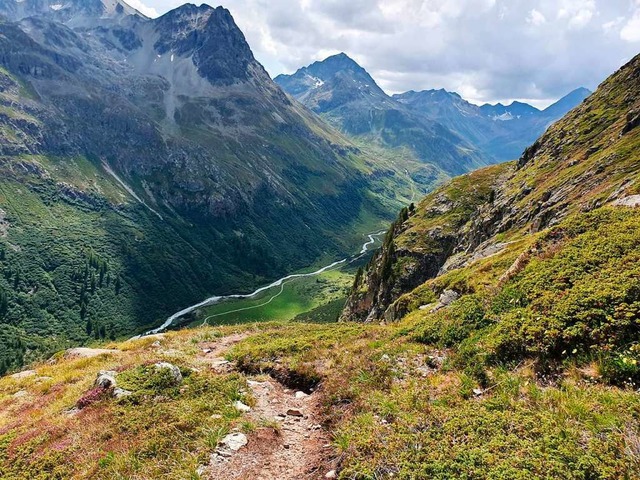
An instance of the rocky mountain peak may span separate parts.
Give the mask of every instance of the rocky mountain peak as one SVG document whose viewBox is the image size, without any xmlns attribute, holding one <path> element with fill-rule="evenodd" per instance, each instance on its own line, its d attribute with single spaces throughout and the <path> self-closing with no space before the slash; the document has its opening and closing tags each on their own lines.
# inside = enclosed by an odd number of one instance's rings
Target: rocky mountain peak
<svg viewBox="0 0 640 480">
<path fill-rule="evenodd" d="M 0 4 L 0 14 L 5 16 L 12 21 L 18 21 L 30 17 L 45 17 L 56 21 L 74 26 L 86 26 L 87 22 L 98 19 L 116 19 L 131 16 L 146 18 L 145 16 L 122 0 L 3 0 Z"/>
<path fill-rule="evenodd" d="M 270 82 L 266 73 L 256 61 L 244 36 L 228 10 L 222 7 L 213 8 L 205 4 L 198 7 L 192 4 L 186 4 L 171 11 L 154 21 L 155 31 L 160 35 L 153 48 L 160 55 L 169 54 L 181 56 L 193 56 L 193 61 L 202 77 L 217 85 L 225 85 L 247 80 L 254 74 L 259 75 Z"/>
</svg>

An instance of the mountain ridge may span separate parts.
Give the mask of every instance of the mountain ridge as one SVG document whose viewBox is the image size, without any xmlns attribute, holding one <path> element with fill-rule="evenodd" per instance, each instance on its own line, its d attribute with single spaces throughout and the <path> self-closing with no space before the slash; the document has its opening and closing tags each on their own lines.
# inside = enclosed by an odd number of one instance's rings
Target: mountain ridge
<svg viewBox="0 0 640 480">
<path fill-rule="evenodd" d="M 302 68 L 292 75 L 279 75 L 275 80 L 281 87 L 308 108 L 321 116 L 342 132 L 363 143 L 372 143 L 395 152 L 409 151 L 416 160 L 428 164 L 432 164 L 450 174 L 457 174 L 486 163 L 485 159 L 461 138 L 440 124 L 416 114 L 387 95 L 367 72 L 346 54 L 342 53 Z"/>
</svg>

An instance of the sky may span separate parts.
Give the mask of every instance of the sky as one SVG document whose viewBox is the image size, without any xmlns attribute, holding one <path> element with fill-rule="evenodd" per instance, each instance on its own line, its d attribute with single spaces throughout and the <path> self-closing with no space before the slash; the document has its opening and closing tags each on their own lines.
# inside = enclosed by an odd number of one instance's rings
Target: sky
<svg viewBox="0 0 640 480">
<path fill-rule="evenodd" d="M 387 93 L 440 88 L 456 92 L 476 104 L 522 100 L 543 107 L 581 85 L 593 89 L 610 74 L 640 52 L 640 0 L 224 0 L 223 6 L 229 9 L 245 35 L 256 57 L 273 77 L 281 73 L 291 73 L 301 67 L 336 53 L 345 52 L 367 70 Z M 184 0 L 127 0 L 130 4 L 149 16 L 155 17 L 182 4 Z M 208 1 L 214 7 L 220 3 Z"/>
</svg>

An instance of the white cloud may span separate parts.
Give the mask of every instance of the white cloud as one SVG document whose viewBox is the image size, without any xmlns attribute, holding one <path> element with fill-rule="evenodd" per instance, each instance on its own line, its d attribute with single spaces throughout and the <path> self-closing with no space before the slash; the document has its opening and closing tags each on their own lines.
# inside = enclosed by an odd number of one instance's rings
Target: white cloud
<svg viewBox="0 0 640 480">
<path fill-rule="evenodd" d="M 470 97 L 479 102 L 516 98 L 544 101 L 561 96 L 579 86 L 593 88 L 618 67 L 620 58 L 630 58 L 638 54 L 639 19 L 640 0 L 489 0 L 206 0 L 216 7 L 220 1 L 229 9 L 247 38 L 257 58 L 271 74 L 288 73 L 333 53 L 344 51 L 364 66 L 386 91 L 393 92 L 434 88 L 446 88 Z M 162 13 L 188 0 L 141 0 Z"/>
<path fill-rule="evenodd" d="M 620 37 L 624 40 L 628 42 L 640 42 L 640 6 L 633 15 L 625 25 L 620 32 Z"/>
<path fill-rule="evenodd" d="M 568 26 L 572 28 L 579 29 L 584 28 L 591 20 L 597 12 L 595 0 L 561 0 L 559 3 L 560 7 L 557 14 L 557 18 L 559 19 L 568 21 Z"/>
<path fill-rule="evenodd" d="M 546 23 L 546 17 L 539 11 L 535 9 L 533 9 L 529 12 L 529 16 L 527 18 L 527 23 L 529 23 L 535 26 L 539 26 L 545 23 Z"/>
<path fill-rule="evenodd" d="M 148 6 L 140 0 L 125 0 L 125 2 L 133 8 L 137 10 L 144 15 L 151 18 L 155 18 L 159 16 L 158 11 L 154 8 Z"/>
</svg>

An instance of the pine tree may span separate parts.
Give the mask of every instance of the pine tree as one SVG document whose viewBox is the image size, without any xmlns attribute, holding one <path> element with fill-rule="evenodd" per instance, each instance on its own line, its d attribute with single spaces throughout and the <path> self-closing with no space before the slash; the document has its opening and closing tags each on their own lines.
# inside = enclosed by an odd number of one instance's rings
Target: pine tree
<svg viewBox="0 0 640 480">
<path fill-rule="evenodd" d="M 0 317 L 4 317 L 6 314 L 8 310 L 8 298 L 7 294 L 4 290 L 0 289 Z"/>
</svg>

